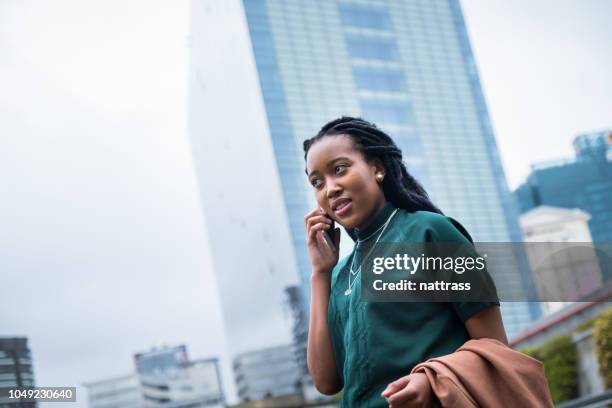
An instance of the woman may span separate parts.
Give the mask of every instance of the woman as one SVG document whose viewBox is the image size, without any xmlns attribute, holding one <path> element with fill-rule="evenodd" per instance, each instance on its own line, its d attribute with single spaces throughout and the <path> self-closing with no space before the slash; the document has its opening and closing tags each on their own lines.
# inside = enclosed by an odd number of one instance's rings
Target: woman
<svg viewBox="0 0 612 408">
<path fill-rule="evenodd" d="M 451 353 L 471 338 L 494 338 L 507 344 L 498 302 L 446 303 L 366 302 L 360 298 L 359 262 L 355 262 L 356 247 L 362 242 L 373 240 L 384 242 L 471 242 L 471 237 L 459 223 L 443 214 L 429 199 L 423 188 L 407 171 L 402 161 L 401 152 L 389 136 L 372 124 L 359 118 L 343 117 L 325 125 L 317 135 L 304 142 L 306 173 L 315 193 L 318 208 L 305 216 L 308 249 L 312 265 L 311 284 L 312 290 L 307 361 L 316 388 L 323 394 L 331 395 L 343 390 L 342 407 L 427 407 L 433 400 L 431 388 L 424 374 L 408 375 L 413 366 L 429 358 Z M 344 227 L 356 243 L 351 254 L 338 263 L 338 252 L 327 244 L 322 233 L 331 228 L 331 219 Z M 339 249 L 340 229 L 336 228 L 330 233 Z"/>
</svg>

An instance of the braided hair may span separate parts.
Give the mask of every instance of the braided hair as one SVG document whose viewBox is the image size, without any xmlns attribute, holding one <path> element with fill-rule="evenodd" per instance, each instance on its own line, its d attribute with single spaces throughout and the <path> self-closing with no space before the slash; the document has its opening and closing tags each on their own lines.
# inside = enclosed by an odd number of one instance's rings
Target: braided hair
<svg viewBox="0 0 612 408">
<path fill-rule="evenodd" d="M 404 209 L 410 212 L 422 210 L 443 214 L 430 200 L 428 194 L 417 180 L 409 174 L 402 160 L 402 152 L 388 135 L 371 123 L 359 118 L 343 116 L 328 123 L 322 127 L 318 134 L 308 139 L 303 142 L 304 156 L 305 161 L 311 146 L 317 141 L 325 136 L 338 135 L 346 135 L 350 137 L 358 150 L 364 155 L 366 161 L 371 162 L 378 158 L 385 169 L 386 176 L 383 180 L 382 186 L 385 199 L 391 202 L 395 207 Z"/>
</svg>

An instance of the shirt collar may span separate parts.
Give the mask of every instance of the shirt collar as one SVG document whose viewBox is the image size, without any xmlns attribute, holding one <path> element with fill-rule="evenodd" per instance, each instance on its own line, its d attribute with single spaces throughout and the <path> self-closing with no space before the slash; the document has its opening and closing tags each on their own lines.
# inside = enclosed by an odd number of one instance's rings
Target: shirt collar
<svg viewBox="0 0 612 408">
<path fill-rule="evenodd" d="M 360 240 L 366 238 L 373 233 L 383 225 L 391 214 L 396 208 L 391 202 L 387 201 L 383 207 L 378 212 L 375 216 L 373 221 L 363 230 L 359 230 L 358 228 L 354 228 L 346 230 L 349 236 L 355 241 Z"/>
</svg>

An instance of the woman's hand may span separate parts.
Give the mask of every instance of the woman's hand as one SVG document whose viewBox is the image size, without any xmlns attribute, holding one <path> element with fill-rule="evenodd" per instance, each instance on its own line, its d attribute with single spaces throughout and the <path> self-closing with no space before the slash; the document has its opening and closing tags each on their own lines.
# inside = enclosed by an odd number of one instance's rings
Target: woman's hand
<svg viewBox="0 0 612 408">
<path fill-rule="evenodd" d="M 316 209 L 304 217 L 307 234 L 307 245 L 311 261 L 313 274 L 326 273 L 330 272 L 338 260 L 339 255 L 337 250 L 333 250 L 327 243 L 322 235 L 324 231 L 328 230 L 331 226 L 332 222 L 321 209 Z M 336 228 L 332 233 L 334 244 L 339 249 L 340 237 L 340 229 Z"/>
<path fill-rule="evenodd" d="M 424 373 L 415 373 L 403 377 L 395 381 L 388 385 L 381 395 L 387 400 L 390 408 L 423 408 L 430 407 L 432 403 L 432 390 L 427 377 Z"/>
<path fill-rule="evenodd" d="M 312 265 L 310 311 L 307 350 L 307 365 L 315 386 L 322 394 L 333 395 L 340 391 L 343 385 L 338 372 L 327 319 L 331 285 L 331 271 L 338 259 L 338 252 L 330 249 L 322 235 L 324 231 L 329 230 L 332 223 L 321 210 L 317 209 L 304 217 L 307 233 L 307 244 Z M 340 230 L 336 229 L 333 234 L 335 244 L 338 249 L 340 238 Z"/>
</svg>

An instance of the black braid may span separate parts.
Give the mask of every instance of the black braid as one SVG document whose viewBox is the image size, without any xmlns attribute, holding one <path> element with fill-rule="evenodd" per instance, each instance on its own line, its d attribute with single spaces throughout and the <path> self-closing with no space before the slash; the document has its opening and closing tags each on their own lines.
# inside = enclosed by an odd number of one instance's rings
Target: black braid
<svg viewBox="0 0 612 408">
<path fill-rule="evenodd" d="M 311 146 L 324 136 L 339 135 L 347 135 L 352 139 L 357 148 L 361 151 L 368 162 L 378 159 L 384 167 L 386 176 L 383 180 L 382 185 L 385 198 L 395 206 L 411 212 L 422 210 L 444 214 L 430 200 L 426 191 L 416 179 L 409 174 L 402 160 L 402 152 L 388 135 L 371 123 L 360 118 L 348 117 L 341 117 L 330 122 L 322 127 L 318 134 L 308 139 L 303 142 L 305 160 Z"/>
</svg>

